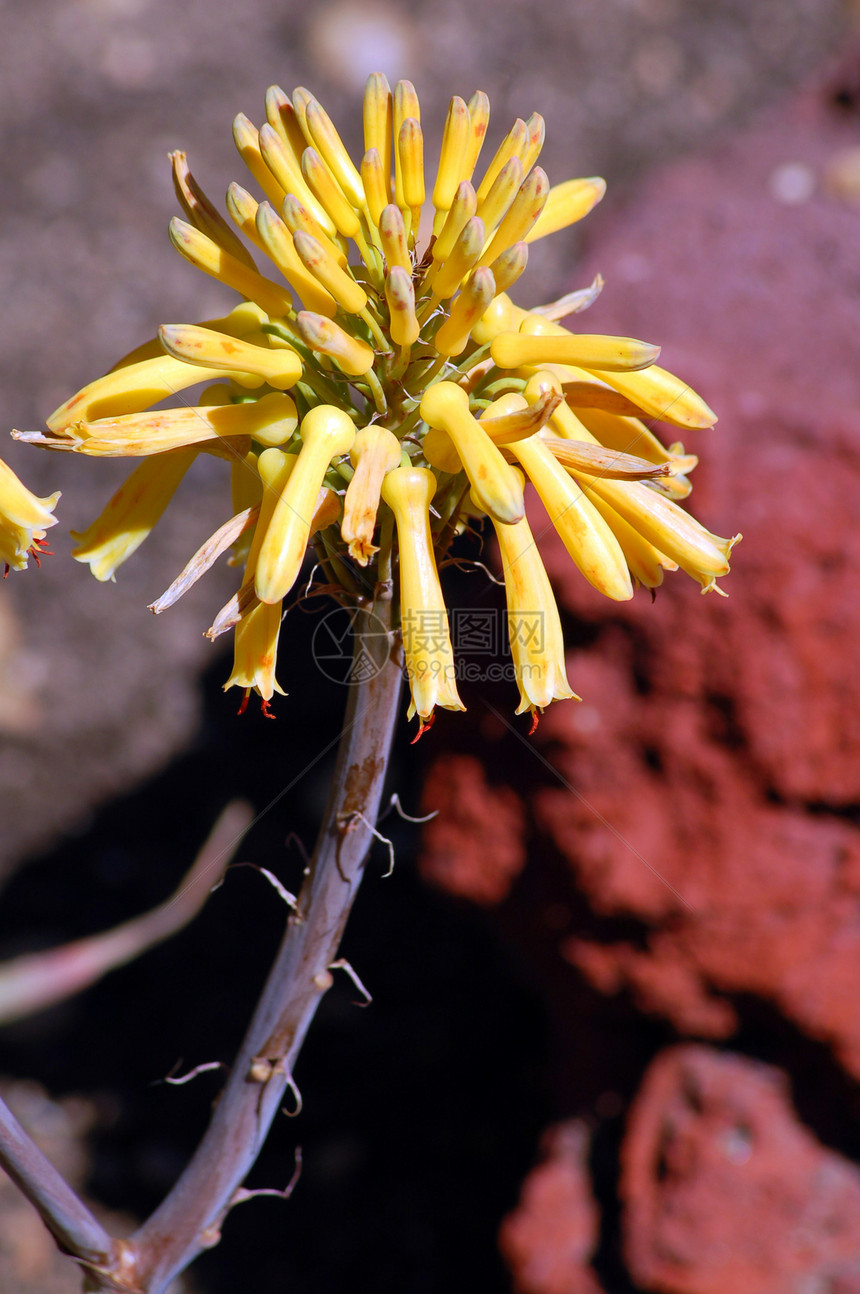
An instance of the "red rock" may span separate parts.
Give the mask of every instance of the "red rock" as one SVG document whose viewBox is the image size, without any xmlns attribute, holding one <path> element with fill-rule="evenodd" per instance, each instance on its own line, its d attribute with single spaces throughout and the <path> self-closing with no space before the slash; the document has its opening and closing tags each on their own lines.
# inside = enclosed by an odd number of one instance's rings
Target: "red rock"
<svg viewBox="0 0 860 1294">
<path fill-rule="evenodd" d="M 519 799 L 509 787 L 489 787 L 480 761 L 468 756 L 447 756 L 434 766 L 426 782 L 423 797 L 423 812 L 432 812 L 444 803 L 445 809 L 425 827 L 421 868 L 423 875 L 457 895 L 490 907 L 502 900 L 524 865 L 523 812 Z"/>
<path fill-rule="evenodd" d="M 626 1256 L 633 1279 L 645 1289 L 675 1294 L 804 1294 L 813 1289 L 846 1291 L 860 1289 L 860 1169 L 822 1145 L 797 1121 L 781 1071 L 700 1046 L 682 1046 L 662 1053 L 650 1067 L 634 1102 L 622 1154 L 622 1189 Z"/>
<path fill-rule="evenodd" d="M 828 1043 L 847 1070 L 860 1077 L 860 910 L 860 839 L 855 816 L 860 800 L 860 600 L 857 596 L 860 541 L 860 233 L 856 208 L 821 190 L 794 206 L 779 200 L 781 166 L 797 162 L 816 184 L 832 158 L 853 141 L 857 121 L 832 107 L 832 82 L 826 94 L 815 88 L 732 141 L 654 176 L 610 222 L 592 224 L 595 240 L 581 278 L 602 271 L 608 287 L 581 327 L 663 341 L 662 363 L 692 383 L 721 414 L 717 430 L 685 436 L 687 448 L 701 454 L 690 504 L 697 517 L 719 534 L 744 533 L 723 585 L 730 598 L 700 597 L 697 586 L 679 574 L 668 576 L 653 605 L 643 590 L 629 603 L 609 603 L 586 584 L 550 534 L 540 543 L 561 604 L 595 641 L 569 654 L 569 680 L 585 700 L 551 707 L 534 740 L 551 770 L 529 804 L 536 853 L 554 847 L 594 917 L 561 938 L 561 952 L 603 993 L 629 988 L 640 1011 L 667 1016 L 680 1031 L 725 1038 L 736 1027 L 732 996 L 752 994 L 773 1004 L 809 1037 Z M 467 892 L 468 851 L 446 862 Z M 604 918 L 632 919 L 638 930 L 608 935 Z M 478 854 L 484 893 L 489 856 Z"/>
<path fill-rule="evenodd" d="M 599 1216 L 591 1190 L 588 1171 L 588 1135 L 582 1123 L 572 1121 L 552 1127 L 543 1138 L 544 1161 L 525 1179 L 518 1207 L 503 1221 L 499 1237 L 500 1248 L 511 1270 L 516 1294 L 601 1294 L 601 1288 L 588 1265 L 598 1240 Z"/>
</svg>

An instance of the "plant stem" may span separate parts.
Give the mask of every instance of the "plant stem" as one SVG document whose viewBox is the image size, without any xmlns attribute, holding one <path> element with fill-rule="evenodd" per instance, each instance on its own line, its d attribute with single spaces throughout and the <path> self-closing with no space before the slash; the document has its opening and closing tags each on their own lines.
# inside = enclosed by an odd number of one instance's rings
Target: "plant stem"
<svg viewBox="0 0 860 1294">
<path fill-rule="evenodd" d="M 26 1133 L 6 1104 L 0 1099 L 0 1165 L 36 1208 L 61 1249 L 72 1254 L 85 1264 L 118 1270 L 121 1261 L 120 1246 L 102 1227 L 73 1190 Z"/>
<path fill-rule="evenodd" d="M 354 660 L 359 681 L 351 687 L 329 800 L 317 844 L 282 943 L 232 1071 L 202 1142 L 175 1187 L 129 1242 L 137 1254 L 136 1287 L 147 1294 L 164 1294 L 172 1279 L 204 1249 L 217 1243 L 222 1223 L 243 1180 L 256 1159 L 288 1085 L 293 1087 L 292 1068 L 319 1002 L 333 981 L 330 971 L 362 874 L 379 808 L 398 709 L 402 675 L 400 646 L 390 632 L 391 602 L 378 602 L 371 613 L 359 609 L 354 628 Z"/>
<path fill-rule="evenodd" d="M 402 679 L 402 648 L 392 629 L 390 590 L 371 607 L 358 607 L 354 624 L 354 683 L 350 688 L 329 800 L 314 852 L 283 939 L 230 1076 L 201 1143 L 174 1188 L 151 1217 L 129 1240 L 111 1238 L 0 1100 L 0 1164 L 36 1208 L 61 1249 L 76 1259 L 84 1271 L 84 1291 L 94 1294 L 164 1294 L 171 1282 L 201 1251 L 218 1243 L 223 1218 L 241 1197 L 241 1183 L 256 1160 L 288 1085 L 300 1105 L 291 1071 L 318 1004 L 332 984 L 331 969 L 363 872 L 379 810 L 397 717 Z"/>
</svg>

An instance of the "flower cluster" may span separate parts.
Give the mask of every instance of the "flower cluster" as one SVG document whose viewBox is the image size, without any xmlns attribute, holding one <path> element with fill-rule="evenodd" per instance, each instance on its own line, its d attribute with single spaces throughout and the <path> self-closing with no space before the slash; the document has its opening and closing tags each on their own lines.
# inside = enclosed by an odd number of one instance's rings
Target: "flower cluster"
<svg viewBox="0 0 860 1294">
<path fill-rule="evenodd" d="M 245 567 L 240 589 L 215 618 L 209 636 L 235 629 L 234 668 L 227 684 L 259 692 L 265 708 L 276 690 L 275 665 L 284 600 L 295 588 L 309 544 L 327 585 L 355 602 L 398 591 L 411 701 L 424 729 L 438 706 L 462 710 L 438 565 L 456 534 L 482 516 L 495 528 L 505 577 L 512 653 L 521 695 L 519 710 L 537 714 L 554 699 L 570 697 L 559 613 L 524 508 L 524 483 L 531 482 L 577 568 L 612 599 L 629 599 L 636 583 L 652 589 L 679 566 L 710 590 L 727 570 L 731 542 L 711 534 L 679 507 L 696 460 L 677 443 L 665 448 L 645 424 L 656 418 L 687 430 L 711 427 L 716 416 L 684 383 L 655 364 L 660 348 L 634 339 L 573 332 L 557 321 L 590 305 L 602 283 L 529 312 L 514 305 L 507 292 L 526 268 L 530 243 L 583 218 L 604 194 L 602 179 L 573 179 L 552 187 L 537 162 L 545 134 L 541 116 L 518 119 L 480 168 L 490 106 L 483 92 L 450 101 L 428 210 L 419 102 L 411 83 L 372 75 L 363 101 L 364 155 L 356 167 L 323 106 L 305 89 L 266 92 L 266 121 L 259 130 L 241 113 L 233 125 L 235 143 L 258 192 L 230 184 L 224 220 L 199 187 L 180 152 L 172 153 L 173 179 L 185 218 L 171 221 L 170 238 L 183 258 L 245 298 L 226 317 L 190 324 L 171 324 L 57 409 L 43 431 L 15 435 L 53 449 L 142 460 L 97 520 L 76 538 L 75 556 L 106 581 L 149 534 L 199 453 L 213 454 L 230 464 L 233 513 L 196 554 L 153 610 L 162 612 L 226 550 Z M 544 628 L 538 638 L 517 632 L 522 619 L 539 614 Z M 413 629 L 430 615 L 437 627 L 430 636 Z M 209 382 L 191 406 L 180 393 Z M 178 394 L 174 408 L 152 408 Z"/>
</svg>

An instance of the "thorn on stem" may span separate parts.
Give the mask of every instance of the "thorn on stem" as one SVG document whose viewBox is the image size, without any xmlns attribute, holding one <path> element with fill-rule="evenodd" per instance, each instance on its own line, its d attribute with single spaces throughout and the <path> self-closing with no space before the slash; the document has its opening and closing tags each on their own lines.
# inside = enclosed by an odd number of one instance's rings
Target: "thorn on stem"
<svg viewBox="0 0 860 1294">
<path fill-rule="evenodd" d="M 362 1007 L 368 1007 L 372 1002 L 372 998 L 369 992 L 358 976 L 351 964 L 345 959 L 342 958 L 337 960 L 329 965 L 329 971 L 336 969 L 341 969 L 346 973 L 360 992 L 365 995 L 365 1002 L 356 1002 L 355 1005 Z"/>
</svg>

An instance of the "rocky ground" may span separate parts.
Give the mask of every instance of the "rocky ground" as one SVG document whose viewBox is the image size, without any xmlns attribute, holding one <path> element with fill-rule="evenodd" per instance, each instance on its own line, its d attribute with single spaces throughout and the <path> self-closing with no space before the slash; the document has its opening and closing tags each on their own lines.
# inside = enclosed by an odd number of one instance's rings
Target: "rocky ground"
<svg viewBox="0 0 860 1294">
<path fill-rule="evenodd" d="M 527 13 L 522 4 L 288 5 L 118 0 L 5 2 L 2 11 L 3 226 L 0 241 L 0 405 L 5 425 L 36 426 L 62 398 L 164 322 L 219 313 L 224 298 L 176 260 L 163 229 L 174 207 L 164 153 L 187 147 L 196 174 L 217 197 L 236 173 L 228 125 L 238 109 L 259 118 L 265 85 L 309 83 L 354 139 L 356 99 L 369 69 L 412 76 L 431 122 L 453 92 L 489 91 L 497 129 L 537 106 L 548 119 L 550 175 L 605 173 L 612 195 L 590 221 L 584 249 L 564 238 L 534 261 L 530 301 L 603 273 L 609 285 L 587 326 L 663 342 L 665 365 L 685 375 L 720 413 L 719 427 L 696 444 L 695 512 L 717 532 L 744 531 L 723 603 L 671 578 L 657 598 L 606 609 L 558 558 L 551 567 L 568 622 L 572 682 L 584 700 L 546 715 L 529 754 L 474 693 L 468 716 L 441 724 L 399 771 L 403 789 L 443 812 L 425 834 L 422 873 L 457 901 L 422 891 L 406 873 L 358 910 L 351 954 L 378 986 L 374 1012 L 331 1006 L 306 1057 L 305 1181 L 290 1206 L 260 1204 L 194 1278 L 211 1294 L 241 1288 L 249 1273 L 235 1255 L 253 1249 L 260 1288 L 430 1291 L 447 1287 L 546 1293 L 857 1290 L 859 889 L 855 501 L 858 481 L 860 272 L 859 57 L 847 45 L 852 14 L 831 0 L 695 3 L 691 0 L 591 0 Z M 224 797 L 240 792 L 261 805 L 278 792 L 322 725 L 337 723 L 335 699 L 313 704 L 316 675 L 302 673 L 309 631 L 299 627 L 279 725 L 237 724 L 201 630 L 232 587 L 224 571 L 159 621 L 144 610 L 224 514 L 215 479 L 198 481 L 113 586 L 97 585 L 57 538 L 57 557 L 0 589 L 0 865 L 11 874 L 0 931 L 6 955 L 119 920 L 169 892 Z M 142 1091 L 183 1056 L 229 1055 L 277 920 L 248 886 L 204 921 L 191 943 L 170 947 L 67 1009 L 5 1031 L 0 1070 L 37 1078 L 55 1095 L 86 1094 L 70 1123 L 77 1138 L 96 1119 L 91 1190 L 110 1206 L 140 1213 L 168 1186 L 211 1096 Z M 62 486 L 63 528 L 87 524 L 119 477 L 112 466 L 62 462 L 13 446 L 3 455 L 45 491 Z M 48 1290 L 52 1258 L 4 1194 L 0 1242 L 4 1291 Z M 277 851 L 290 828 L 311 836 L 325 769 L 288 806 L 259 849 Z M 288 1180 L 294 1137 L 280 1135 L 259 1184 Z M 499 689 L 491 705 L 507 716 L 512 698 Z"/>
</svg>

